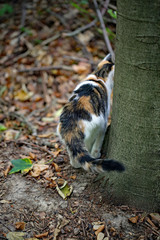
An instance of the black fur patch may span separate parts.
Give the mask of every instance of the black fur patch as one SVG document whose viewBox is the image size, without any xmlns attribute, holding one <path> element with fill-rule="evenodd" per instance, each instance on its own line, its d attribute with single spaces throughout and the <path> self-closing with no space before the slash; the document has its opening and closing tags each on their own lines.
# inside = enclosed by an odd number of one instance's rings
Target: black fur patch
<svg viewBox="0 0 160 240">
<path fill-rule="evenodd" d="M 79 96 L 80 97 L 85 96 L 89 96 L 93 91 L 93 85 L 91 84 L 86 84 L 82 85 L 82 86 L 73 92 L 77 93 Z"/>
<path fill-rule="evenodd" d="M 90 113 L 84 109 L 79 109 L 77 106 L 77 100 L 73 100 L 73 102 L 69 104 L 72 104 L 72 106 L 66 105 L 64 108 L 62 113 L 60 117 L 61 127 L 62 131 L 65 130 L 66 132 L 71 131 L 76 127 L 78 120 L 82 120 L 80 119 L 91 121 L 92 119 Z"/>
<path fill-rule="evenodd" d="M 91 162 L 95 160 L 95 159 L 90 156 L 90 155 L 87 154 L 85 155 L 81 157 L 80 157 L 79 161 L 82 165 L 86 163 L 84 162 Z"/>
<path fill-rule="evenodd" d="M 125 170 L 125 168 L 123 164 L 117 161 L 113 160 L 107 160 L 103 159 L 105 160 L 101 160 L 101 165 L 103 170 L 106 171 L 117 171 L 121 172 Z"/>
<path fill-rule="evenodd" d="M 81 136 L 77 137 L 73 137 L 70 143 L 68 141 L 67 146 L 71 151 L 74 158 L 75 157 L 79 154 L 82 153 L 86 154 L 87 152 L 85 149 L 84 145 L 83 144 L 84 135 L 83 137 Z"/>
<path fill-rule="evenodd" d="M 109 72 L 110 72 L 112 67 L 114 64 L 112 63 L 107 63 L 105 64 L 104 64 L 102 68 L 96 71 L 95 74 L 98 78 L 99 77 L 105 78 L 105 76 L 107 76 Z"/>
<path fill-rule="evenodd" d="M 107 92 L 106 91 L 102 91 L 104 90 L 100 87 L 96 86 L 94 86 L 94 90 L 95 88 L 97 92 L 98 90 L 99 95 L 94 92 L 89 96 L 91 97 L 90 101 L 93 107 L 94 111 L 94 112 L 96 115 L 100 115 L 101 112 L 105 115 L 106 110 L 107 106 L 108 99 L 107 94 Z M 99 96 L 100 94 L 100 98 Z"/>
</svg>

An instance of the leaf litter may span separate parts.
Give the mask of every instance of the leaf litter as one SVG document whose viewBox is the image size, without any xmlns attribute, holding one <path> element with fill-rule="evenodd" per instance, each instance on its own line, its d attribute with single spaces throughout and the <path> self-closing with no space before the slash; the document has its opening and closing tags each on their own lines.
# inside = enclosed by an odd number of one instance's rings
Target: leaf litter
<svg viewBox="0 0 160 240">
<path fill-rule="evenodd" d="M 44 0 L 39 2 L 35 1 L 27 1 L 26 8 L 15 2 L 11 17 L 7 13 L 3 15 L 1 25 L 1 34 L 0 41 L 2 46 L 0 64 L 1 73 L 0 78 L 1 85 L 0 90 L 0 159 L 0 237 L 11 240 L 36 239 L 119 239 L 158 239 L 160 226 L 159 213 L 144 213 L 139 210 L 125 206 L 113 206 L 112 197 L 97 184 L 93 183 L 93 175 L 80 170 L 75 170 L 68 164 L 69 160 L 66 151 L 59 141 L 55 130 L 63 107 L 74 88 L 93 68 L 94 64 L 104 57 L 107 51 L 103 42 L 101 32 L 98 24 L 86 31 L 79 32 L 76 37 L 69 37 L 71 33 L 92 21 L 96 12 L 86 4 L 70 4 L 60 0 L 49 4 Z M 111 38 L 115 38 L 115 9 L 110 8 L 106 16 L 110 22 L 107 26 L 107 31 Z M 24 26 L 20 28 L 22 17 L 25 10 Z M 112 45 L 114 46 L 114 39 Z"/>
</svg>

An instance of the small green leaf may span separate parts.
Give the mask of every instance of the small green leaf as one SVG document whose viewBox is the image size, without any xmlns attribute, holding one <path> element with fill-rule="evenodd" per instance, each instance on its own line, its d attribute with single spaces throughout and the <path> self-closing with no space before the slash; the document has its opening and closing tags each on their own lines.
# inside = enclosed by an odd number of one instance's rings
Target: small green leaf
<svg viewBox="0 0 160 240">
<path fill-rule="evenodd" d="M 111 17 L 114 17 L 112 18 L 117 19 L 117 12 L 112 10 L 113 9 L 108 9 L 108 11 L 107 11 Z"/>
<path fill-rule="evenodd" d="M 6 86 L 2 86 L 1 88 L 0 86 L 0 95 L 1 97 L 6 90 L 8 88 Z"/>
<path fill-rule="evenodd" d="M 13 165 L 14 166 L 9 173 L 10 174 L 15 173 L 21 171 L 21 173 L 27 172 L 31 169 L 32 165 L 32 161 L 28 158 L 23 158 L 25 159 L 21 159 L 11 160 L 11 162 Z"/>
<path fill-rule="evenodd" d="M 23 232 L 9 232 L 6 236 L 8 240 L 24 240 L 23 236 L 24 236 L 27 234 Z"/>
<path fill-rule="evenodd" d="M 58 186 L 57 184 L 56 188 L 60 196 L 64 199 L 65 199 L 70 196 L 73 190 L 73 187 L 68 185 L 67 181 L 65 181 L 63 185 L 64 186 L 58 187 Z"/>
<path fill-rule="evenodd" d="M 79 11 L 84 13 L 88 13 L 89 12 L 85 9 L 81 7 L 77 4 L 73 2 L 69 3 L 75 8 L 79 10 Z"/>
<path fill-rule="evenodd" d="M 7 128 L 2 124 L 0 124 L 0 132 L 3 131 L 7 130 Z"/>
</svg>

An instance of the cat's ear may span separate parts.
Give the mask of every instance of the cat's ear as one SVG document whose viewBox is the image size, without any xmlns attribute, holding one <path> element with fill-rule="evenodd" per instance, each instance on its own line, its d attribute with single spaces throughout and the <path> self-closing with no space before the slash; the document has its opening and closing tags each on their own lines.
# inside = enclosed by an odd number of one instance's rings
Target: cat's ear
<svg viewBox="0 0 160 240">
<path fill-rule="evenodd" d="M 103 60 L 113 63 L 114 63 L 112 55 L 109 53 Z"/>
</svg>

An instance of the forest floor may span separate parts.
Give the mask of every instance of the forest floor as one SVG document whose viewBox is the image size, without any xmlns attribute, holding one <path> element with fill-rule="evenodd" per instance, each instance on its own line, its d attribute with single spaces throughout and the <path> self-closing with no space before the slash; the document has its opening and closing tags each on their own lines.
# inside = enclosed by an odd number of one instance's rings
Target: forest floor
<svg viewBox="0 0 160 240">
<path fill-rule="evenodd" d="M 125 205 L 113 204 L 112 197 L 107 186 L 103 187 L 101 181 L 95 182 L 96 175 L 72 168 L 69 163 L 69 159 L 66 150 L 59 140 L 56 131 L 59 116 L 63 107 L 74 88 L 92 70 L 99 60 L 103 58 L 108 51 L 104 42 L 101 27 L 98 21 L 91 27 L 83 31 L 79 28 L 95 20 L 96 15 L 93 5 L 89 6 L 75 1 L 66 2 L 62 1 L 35 1 L 21 1 L 5 4 L 6 13 L 0 12 L 1 21 L 0 26 L 0 104 L 0 240 L 6 239 L 11 240 L 37 239 L 50 240 L 98 239 L 105 240 L 124 239 L 149 240 L 160 239 L 160 215 L 156 213 L 145 212 Z M 8 174 L 13 168 L 13 159 L 27 159 L 32 165 L 28 172 Z M 109 38 L 114 50 L 116 20 L 106 13 L 105 20 L 108 30 Z M 111 11 L 116 9 L 114 2 L 108 6 Z M 69 196 L 64 199 L 62 195 L 63 190 L 67 192 Z M 4 9 L 4 4 L 0 4 L 0 9 Z M 61 188 L 65 182 L 67 187 Z"/>
</svg>

